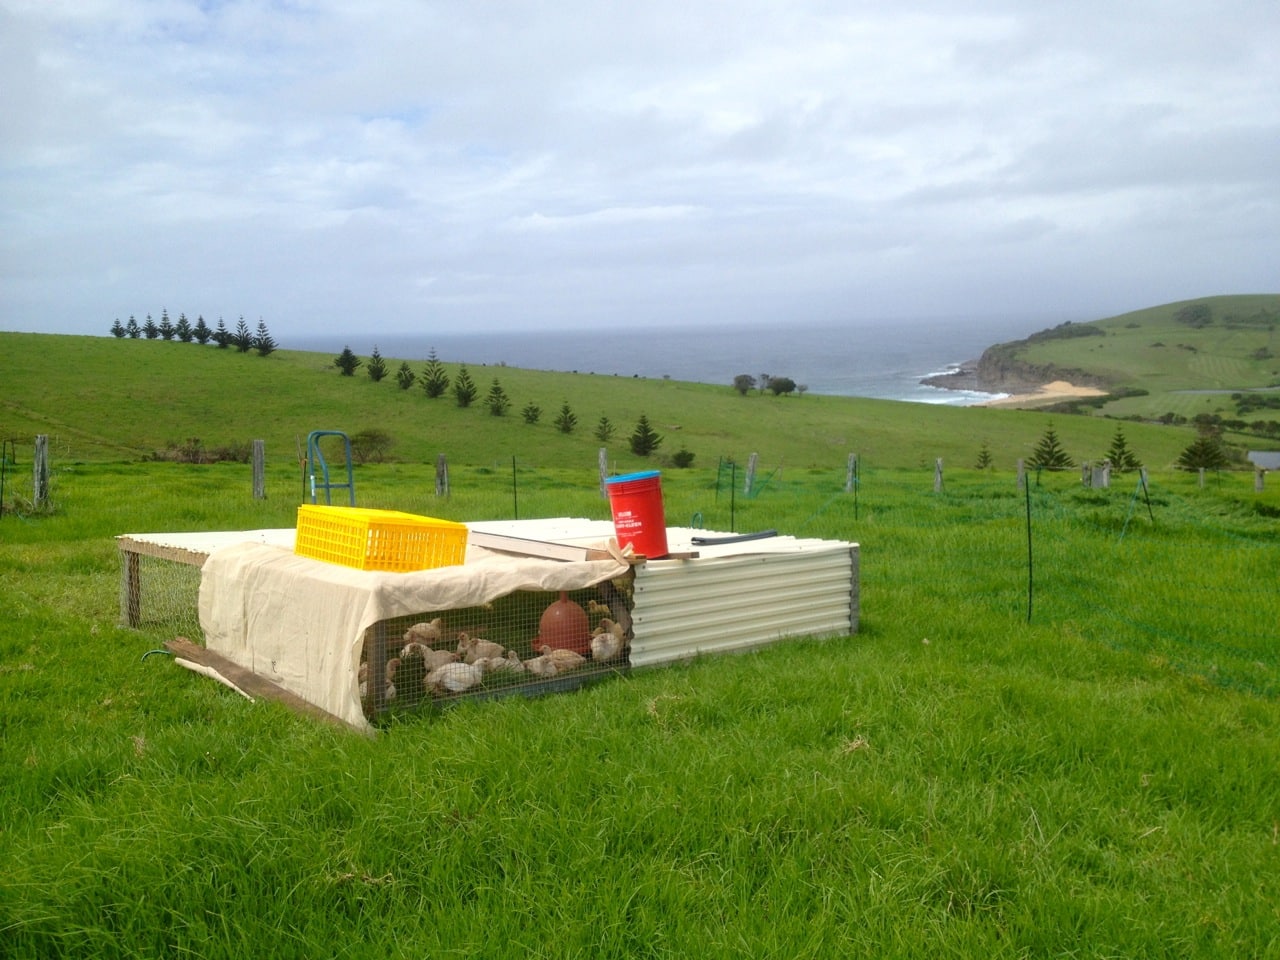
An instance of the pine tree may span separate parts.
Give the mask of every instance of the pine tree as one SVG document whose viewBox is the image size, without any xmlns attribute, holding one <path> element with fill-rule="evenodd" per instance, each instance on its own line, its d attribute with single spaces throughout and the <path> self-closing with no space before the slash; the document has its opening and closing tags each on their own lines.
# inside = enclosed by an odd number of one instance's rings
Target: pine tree
<svg viewBox="0 0 1280 960">
<path fill-rule="evenodd" d="M 401 390 L 409 390 L 414 384 L 416 380 L 416 376 L 407 361 L 402 362 L 396 374 L 396 381 Z"/>
<path fill-rule="evenodd" d="M 593 436 L 602 443 L 610 441 L 615 432 L 615 428 L 607 416 L 602 415 L 596 426 Z"/>
<path fill-rule="evenodd" d="M 555 421 L 555 425 L 560 432 L 567 434 L 572 433 L 577 424 L 577 417 L 572 411 L 567 401 L 564 401 Z"/>
<path fill-rule="evenodd" d="M 522 415 L 523 419 L 526 424 L 533 425 L 539 422 L 542 411 L 540 407 L 532 402 L 528 402 L 522 410 Z"/>
<path fill-rule="evenodd" d="M 1142 463 L 1128 447 L 1122 428 L 1118 425 L 1106 458 L 1111 462 L 1112 468 L 1121 473 L 1141 469 Z"/>
<path fill-rule="evenodd" d="M 162 311 L 162 316 L 157 329 L 160 337 L 166 341 L 171 341 L 175 333 L 175 328 L 168 315 L 166 307 Z"/>
<path fill-rule="evenodd" d="M 111 334 L 118 339 L 126 337 L 126 330 L 117 317 L 110 329 Z"/>
<path fill-rule="evenodd" d="M 1179 455 L 1176 462 L 1178 468 L 1186 470 L 1219 470 L 1228 466 L 1229 461 L 1219 435 L 1215 432 L 1207 432 L 1202 434 Z"/>
<path fill-rule="evenodd" d="M 181 313 L 174 329 L 177 339 L 184 343 L 190 343 L 194 337 L 194 332 L 189 320 L 185 317 L 185 313 Z"/>
<path fill-rule="evenodd" d="M 231 336 L 231 341 L 240 353 L 247 353 L 253 346 L 254 340 L 253 335 L 247 323 L 241 315 L 238 322 L 235 333 Z"/>
<path fill-rule="evenodd" d="M 129 338 L 137 339 L 141 336 L 141 331 L 138 323 L 133 315 L 130 315 L 129 319 L 126 325 L 126 332 Z"/>
<path fill-rule="evenodd" d="M 262 357 L 266 357 L 277 349 L 277 344 L 269 333 L 265 322 L 260 318 L 257 329 L 252 341 L 252 348 Z"/>
<path fill-rule="evenodd" d="M 142 328 L 145 338 L 149 340 L 155 340 L 159 335 L 159 330 L 157 325 L 149 313 Z"/>
<path fill-rule="evenodd" d="M 449 390 L 450 380 L 433 347 L 429 354 L 422 376 L 422 387 L 428 398 L 437 399 L 442 396 Z"/>
<path fill-rule="evenodd" d="M 223 318 L 220 317 L 213 333 L 212 338 L 219 349 L 225 349 L 231 344 L 231 334 L 227 328 Z"/>
<path fill-rule="evenodd" d="M 201 345 L 206 345 L 213 336 L 213 332 L 208 326 L 204 320 L 202 315 L 199 315 L 196 323 L 193 328 L 193 335 L 195 340 Z"/>
<path fill-rule="evenodd" d="M 464 363 L 460 366 L 453 385 L 453 394 L 458 407 L 465 408 L 469 407 L 476 397 L 477 389 Z"/>
<path fill-rule="evenodd" d="M 366 371 L 371 380 L 375 382 L 379 382 L 386 377 L 387 370 L 385 361 L 381 355 L 378 347 L 375 343 L 371 356 L 366 366 Z"/>
<path fill-rule="evenodd" d="M 975 468 L 981 470 L 988 470 L 992 465 L 993 459 L 988 442 L 984 441 L 981 447 L 977 460 L 975 464 Z"/>
<path fill-rule="evenodd" d="M 349 346 L 344 346 L 342 353 L 334 359 L 334 365 L 339 368 L 341 375 L 349 377 L 353 376 L 356 369 L 363 363 L 351 350 Z"/>
<path fill-rule="evenodd" d="M 1074 466 L 1074 461 L 1062 447 L 1053 427 L 1050 423 L 1026 465 L 1033 469 L 1045 469 L 1053 471 L 1063 470 Z"/>
<path fill-rule="evenodd" d="M 510 406 L 510 400 L 497 378 L 494 378 L 486 400 L 486 404 L 491 414 L 496 417 L 501 417 L 505 415 Z"/>
<path fill-rule="evenodd" d="M 634 430 L 630 438 L 630 449 L 635 456 L 647 456 L 660 446 L 663 438 L 654 431 L 645 414 L 641 414 Z"/>
</svg>

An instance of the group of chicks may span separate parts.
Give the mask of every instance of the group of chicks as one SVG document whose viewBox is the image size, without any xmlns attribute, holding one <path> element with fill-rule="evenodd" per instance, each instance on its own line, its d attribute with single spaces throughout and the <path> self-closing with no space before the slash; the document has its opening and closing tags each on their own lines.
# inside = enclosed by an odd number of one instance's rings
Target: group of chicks
<svg viewBox="0 0 1280 960">
<path fill-rule="evenodd" d="M 591 637 L 589 658 L 573 650 L 540 645 L 536 656 L 522 660 L 516 650 L 504 648 L 502 644 L 459 630 L 455 647 L 446 637 L 443 619 L 438 617 L 430 621 L 415 623 L 406 630 L 399 655 L 388 659 L 385 666 L 385 703 L 401 699 L 412 704 L 426 695 L 446 695 L 463 693 L 480 685 L 489 676 L 502 676 L 511 682 L 524 673 L 536 678 L 550 678 L 576 669 L 590 662 L 605 663 L 623 655 L 626 640 L 624 627 L 608 617 L 601 617 Z M 368 679 L 368 663 L 361 661 L 358 675 L 360 697 L 367 713 L 373 704 Z"/>
</svg>

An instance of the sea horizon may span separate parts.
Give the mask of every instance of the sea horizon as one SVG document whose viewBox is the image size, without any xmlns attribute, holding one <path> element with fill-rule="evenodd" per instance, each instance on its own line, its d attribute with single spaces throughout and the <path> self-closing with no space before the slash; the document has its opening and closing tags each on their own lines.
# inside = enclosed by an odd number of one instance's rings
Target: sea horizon
<svg viewBox="0 0 1280 960">
<path fill-rule="evenodd" d="M 319 334 L 283 344 L 286 348 L 339 353 L 347 346 L 364 359 L 376 348 L 384 358 L 422 363 L 433 350 L 441 361 L 479 367 L 508 367 L 730 385 L 739 374 L 786 376 L 811 394 L 861 397 L 958 406 L 987 402 L 1003 394 L 939 388 L 921 382 L 926 378 L 954 371 L 993 344 L 1021 339 L 1062 321 L 1013 317 L 959 317 L 836 324 L 754 327 L 620 328 L 597 330 L 508 331 L 470 334 L 386 333 L 378 336 Z"/>
</svg>

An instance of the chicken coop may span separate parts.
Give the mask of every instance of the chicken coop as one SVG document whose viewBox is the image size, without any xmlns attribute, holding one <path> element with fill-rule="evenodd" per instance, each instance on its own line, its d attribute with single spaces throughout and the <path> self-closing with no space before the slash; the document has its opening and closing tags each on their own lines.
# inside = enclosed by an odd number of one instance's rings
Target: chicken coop
<svg viewBox="0 0 1280 960">
<path fill-rule="evenodd" d="M 459 700 L 568 691 L 640 667 L 753 648 L 798 637 L 851 635 L 859 626 L 858 544 L 766 534 L 746 536 L 685 528 L 668 528 L 669 557 L 655 560 L 635 558 L 618 551 L 611 521 L 556 519 L 467 523 L 464 562 L 416 572 L 361 570 L 296 554 L 293 529 L 206 534 L 131 534 L 118 538 L 122 558 L 121 617 L 132 626 L 149 619 L 147 573 L 159 563 L 200 569 L 195 606 L 208 657 L 260 678 L 353 727 L 365 729 L 399 713 L 446 705 Z"/>
</svg>

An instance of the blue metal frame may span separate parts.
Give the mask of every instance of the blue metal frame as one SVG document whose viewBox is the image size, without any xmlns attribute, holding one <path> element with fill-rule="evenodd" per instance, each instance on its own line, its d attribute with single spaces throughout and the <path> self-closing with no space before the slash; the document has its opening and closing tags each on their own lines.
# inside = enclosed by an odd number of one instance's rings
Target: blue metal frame
<svg viewBox="0 0 1280 960">
<path fill-rule="evenodd" d="M 347 489 L 349 493 L 349 505 L 355 507 L 355 492 L 352 462 L 352 451 L 350 439 L 344 432 L 320 430 L 309 433 L 307 441 L 307 461 L 310 486 L 310 500 L 313 504 L 317 503 L 317 491 L 323 488 L 326 504 L 331 504 L 331 490 L 336 489 Z M 340 437 L 343 443 L 347 479 L 346 483 L 335 483 L 330 480 L 329 467 L 320 448 L 320 439 L 328 436 Z M 317 467 L 323 480 L 317 484 Z"/>
</svg>

